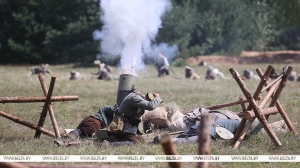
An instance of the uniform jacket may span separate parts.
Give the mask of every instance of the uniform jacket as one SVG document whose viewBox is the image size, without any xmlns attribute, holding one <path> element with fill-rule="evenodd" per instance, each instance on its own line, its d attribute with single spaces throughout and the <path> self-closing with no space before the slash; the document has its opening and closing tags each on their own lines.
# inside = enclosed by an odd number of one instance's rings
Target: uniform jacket
<svg viewBox="0 0 300 168">
<path fill-rule="evenodd" d="M 98 111 L 93 117 L 99 120 L 100 120 L 100 121 L 103 125 L 108 126 L 111 122 L 113 118 L 115 111 L 116 113 L 116 108 L 112 106 L 103 106 L 103 107 L 98 110 Z"/>
<path fill-rule="evenodd" d="M 231 111 L 227 110 L 211 110 L 204 108 L 198 108 L 194 110 L 192 111 L 194 112 L 186 113 L 186 115 L 184 117 L 184 122 L 190 127 L 196 124 L 196 121 L 200 121 L 202 115 L 210 114 L 212 119 L 212 123 L 213 123 L 219 120 L 228 119 L 241 120 L 239 116 L 235 113 Z"/>
<path fill-rule="evenodd" d="M 145 100 L 140 94 L 136 92 L 132 92 L 124 98 L 124 99 L 120 105 L 119 109 L 118 114 L 124 114 L 124 127 L 122 132 L 125 133 L 137 134 L 138 123 L 137 125 L 134 125 L 130 123 L 129 122 L 130 119 L 135 118 L 139 119 L 144 113 L 144 110 L 153 110 L 158 107 L 161 102 L 161 98 L 159 97 L 155 97 L 153 100 L 149 101 Z"/>
<path fill-rule="evenodd" d="M 164 69 L 168 69 L 169 67 L 170 66 L 168 61 L 166 57 L 165 56 L 161 56 L 163 57 L 158 58 L 155 64 L 156 68 L 159 70 Z"/>
</svg>

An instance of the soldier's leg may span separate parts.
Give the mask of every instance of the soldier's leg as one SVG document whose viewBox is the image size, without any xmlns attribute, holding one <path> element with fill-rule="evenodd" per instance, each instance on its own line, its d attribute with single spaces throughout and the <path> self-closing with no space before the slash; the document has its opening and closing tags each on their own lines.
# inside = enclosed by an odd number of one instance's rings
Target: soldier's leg
<svg viewBox="0 0 300 168">
<path fill-rule="evenodd" d="M 193 137 L 183 138 L 172 138 L 172 142 L 175 143 L 179 143 L 183 144 L 188 143 L 194 143 L 198 142 L 198 136 L 191 136 Z"/>
<path fill-rule="evenodd" d="M 97 119 L 91 116 L 89 116 L 84 119 L 83 120 L 78 126 L 77 129 L 79 129 L 81 133 L 81 136 L 84 137 L 92 137 L 93 134 L 98 130 L 104 127 L 102 126 L 100 121 Z"/>
<path fill-rule="evenodd" d="M 140 141 L 137 135 L 133 134 L 120 134 L 122 135 L 118 134 L 115 134 L 114 136 L 117 140 L 118 141 L 129 141 L 135 143 L 139 143 L 143 141 Z"/>
<path fill-rule="evenodd" d="M 170 70 L 166 69 L 165 70 L 166 75 L 169 75 L 169 71 Z"/>
<path fill-rule="evenodd" d="M 67 134 L 67 138 L 68 137 L 72 139 L 76 139 L 82 137 L 92 137 L 93 134 L 99 129 L 103 128 L 100 121 L 97 119 L 91 116 L 87 116 L 89 117 L 84 118 L 81 122 L 77 127 L 76 129 Z"/>
</svg>

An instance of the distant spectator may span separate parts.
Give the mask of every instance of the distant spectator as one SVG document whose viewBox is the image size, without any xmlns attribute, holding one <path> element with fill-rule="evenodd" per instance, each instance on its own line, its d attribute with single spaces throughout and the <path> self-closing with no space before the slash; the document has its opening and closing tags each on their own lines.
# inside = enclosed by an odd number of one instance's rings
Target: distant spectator
<svg viewBox="0 0 300 168">
<path fill-rule="evenodd" d="M 206 75 L 205 79 L 209 80 L 220 79 L 218 78 L 224 79 L 225 77 L 223 73 L 218 70 L 218 69 L 211 66 L 208 66 L 207 69 Z"/>
<path fill-rule="evenodd" d="M 28 77 L 35 74 L 40 74 L 44 75 L 48 73 L 48 74 L 52 75 L 52 72 L 49 68 L 49 64 L 39 64 L 41 65 L 37 66 L 31 68 L 31 73 L 30 71 L 27 75 Z"/>
<path fill-rule="evenodd" d="M 260 79 L 259 76 L 254 74 L 253 71 L 252 71 L 248 69 L 244 70 L 242 77 L 242 81 L 243 80 L 249 79 L 247 80 L 252 79 Z"/>
<path fill-rule="evenodd" d="M 185 77 L 189 79 L 198 79 L 201 77 L 197 74 L 196 74 L 192 68 L 188 66 L 185 66 Z"/>
</svg>

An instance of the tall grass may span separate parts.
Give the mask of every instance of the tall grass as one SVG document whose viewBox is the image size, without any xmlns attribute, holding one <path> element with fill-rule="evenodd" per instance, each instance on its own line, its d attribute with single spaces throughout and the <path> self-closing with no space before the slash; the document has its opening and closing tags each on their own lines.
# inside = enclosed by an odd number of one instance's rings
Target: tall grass
<svg viewBox="0 0 300 168">
<path fill-rule="evenodd" d="M 181 108 L 182 112 L 186 112 L 196 108 L 237 101 L 239 97 L 243 95 L 240 89 L 228 70 L 231 66 L 240 73 L 247 68 L 255 71 L 256 68 L 260 68 L 264 71 L 268 65 L 266 64 L 256 64 L 252 65 L 214 65 L 225 74 L 226 80 L 205 81 L 204 76 L 206 71 L 206 67 L 193 67 L 197 73 L 202 77 L 198 80 L 189 80 L 184 78 L 184 67 L 171 67 L 175 73 L 171 72 L 170 76 L 158 78 L 157 73 L 153 66 L 146 66 L 144 71 L 138 72 L 139 79 L 135 86 L 142 92 L 158 92 L 165 102 L 176 102 Z M 92 81 L 88 80 L 91 76 L 90 73 L 96 71 L 96 68 L 76 68 L 84 76 L 86 80 L 68 81 L 70 70 L 73 70 L 72 65 L 60 65 L 58 66 L 50 66 L 51 70 L 55 73 L 56 79 L 53 95 L 57 96 L 68 95 L 79 95 L 79 101 L 55 102 L 52 103 L 56 119 L 60 130 L 67 128 L 75 128 L 83 118 L 89 115 L 93 115 L 99 108 L 105 105 L 115 105 L 118 84 L 118 80 L 114 81 Z M 29 128 L 16 123 L 0 116 L 0 155 L 49 155 L 53 154 L 60 155 L 118 155 L 122 154 L 143 155 L 159 155 L 164 154 L 160 145 L 153 145 L 141 144 L 134 146 L 129 146 L 109 148 L 101 148 L 97 142 L 89 145 L 82 145 L 77 147 L 63 148 L 59 148 L 53 144 L 54 139 L 42 134 L 40 139 L 33 139 L 35 130 Z M 242 143 L 238 149 L 232 149 L 232 144 L 228 141 L 221 140 L 212 142 L 211 147 L 212 154 L 217 155 L 257 155 L 290 154 L 296 155 L 300 153 L 299 136 L 296 136 L 290 132 L 286 134 L 279 134 L 277 135 L 282 144 L 280 148 L 275 147 L 267 134 L 259 134 L 247 137 Z M 29 96 L 43 96 L 43 92 L 37 76 L 25 77 L 30 68 L 23 66 L 0 66 L 0 72 L 1 76 L 0 85 L 0 97 Z M 299 98 L 300 92 L 299 88 L 300 82 L 288 82 L 279 99 L 296 130 L 299 131 L 299 122 L 300 118 L 299 111 L 300 100 Z M 0 110 L 28 121 L 37 124 L 43 107 L 43 103 L 8 103 L 0 105 Z M 212 167 L 287 167 L 299 167 L 298 163 L 212 163 Z M 178 152 L 182 155 L 197 154 L 197 144 L 188 144 L 182 145 L 178 144 L 176 145 Z M 111 163 L 119 165 L 131 165 L 141 167 L 167 167 L 167 163 Z M 244 81 L 248 89 L 253 93 L 258 84 L 259 80 Z M 53 130 L 49 114 L 45 121 L 44 127 L 49 130 Z M 233 106 L 225 108 L 237 112 L 242 110 L 241 106 Z M 280 114 L 270 116 L 270 121 L 276 121 L 281 119 Z M 51 76 L 46 74 L 44 77 L 46 85 L 49 87 Z M 183 163 L 184 167 L 195 167 L 197 163 Z M 278 73 L 284 65 L 280 64 L 273 65 Z M 296 64 L 291 65 L 296 72 L 300 72 L 300 67 Z M 153 137 L 148 137 L 149 142 Z M 116 66 L 113 70 L 117 71 Z"/>
</svg>

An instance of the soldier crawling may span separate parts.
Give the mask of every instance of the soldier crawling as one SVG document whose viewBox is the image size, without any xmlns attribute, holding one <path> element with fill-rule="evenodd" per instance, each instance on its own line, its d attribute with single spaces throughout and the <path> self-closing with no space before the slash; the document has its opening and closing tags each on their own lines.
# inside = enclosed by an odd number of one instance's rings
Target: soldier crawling
<svg viewBox="0 0 300 168">
<path fill-rule="evenodd" d="M 27 76 L 30 77 L 32 75 L 36 74 L 40 74 L 44 75 L 48 73 L 48 74 L 52 75 L 53 74 L 51 70 L 49 68 L 49 64 L 41 64 L 38 66 L 32 67 L 30 70 L 32 71 L 28 73 Z"/>
</svg>

